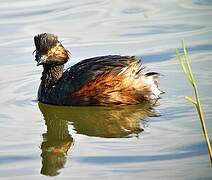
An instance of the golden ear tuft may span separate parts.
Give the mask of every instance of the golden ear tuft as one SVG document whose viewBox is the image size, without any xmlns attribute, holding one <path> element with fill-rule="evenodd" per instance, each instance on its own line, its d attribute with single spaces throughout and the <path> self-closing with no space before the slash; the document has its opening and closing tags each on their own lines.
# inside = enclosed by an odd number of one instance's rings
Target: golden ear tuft
<svg viewBox="0 0 212 180">
<path fill-rule="evenodd" d="M 69 58 L 69 51 L 64 48 L 61 43 L 58 43 L 57 45 L 49 50 L 47 54 L 49 58 L 50 57 L 54 57 L 58 59 L 60 62 L 60 60 L 63 61 L 65 60 L 66 62 Z"/>
</svg>

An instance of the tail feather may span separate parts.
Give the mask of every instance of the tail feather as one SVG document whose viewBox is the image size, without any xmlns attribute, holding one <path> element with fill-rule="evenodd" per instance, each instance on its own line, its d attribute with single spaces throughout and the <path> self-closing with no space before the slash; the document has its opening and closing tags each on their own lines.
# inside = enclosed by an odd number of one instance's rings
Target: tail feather
<svg viewBox="0 0 212 180">
<path fill-rule="evenodd" d="M 143 97 L 148 100 L 157 99 L 159 98 L 160 94 L 164 93 L 158 87 L 158 78 L 160 75 L 159 73 L 155 72 L 147 72 L 145 67 L 142 65 L 141 61 L 136 61 L 138 62 L 134 62 L 124 71 L 126 76 L 124 78 L 129 80 L 126 82 L 130 82 L 132 83 L 132 87 L 134 87 L 134 88 L 141 97 Z"/>
<path fill-rule="evenodd" d="M 159 98 L 160 94 L 161 94 L 164 92 L 162 91 L 158 88 L 158 78 L 160 74 L 156 72 L 149 72 L 145 74 L 146 78 L 146 81 L 149 86 L 150 89 L 152 93 L 151 98 L 152 100 L 152 98 L 155 99 Z"/>
</svg>

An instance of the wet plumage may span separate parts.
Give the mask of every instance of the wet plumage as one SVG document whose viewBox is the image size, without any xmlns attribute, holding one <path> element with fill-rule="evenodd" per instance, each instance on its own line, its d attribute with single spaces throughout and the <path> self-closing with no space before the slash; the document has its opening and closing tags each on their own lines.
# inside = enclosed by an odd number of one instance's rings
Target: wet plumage
<svg viewBox="0 0 212 180">
<path fill-rule="evenodd" d="M 36 60 L 39 65 L 43 65 L 44 69 L 42 75 L 38 95 L 38 100 L 44 103 L 62 105 L 103 105 L 107 106 L 114 105 L 124 105 L 137 104 L 143 101 L 149 101 L 156 100 L 161 92 L 158 88 L 157 77 L 158 79 L 158 73 L 154 72 L 147 72 L 143 66 L 140 59 L 133 56 L 124 56 L 114 55 L 102 56 L 86 59 L 76 64 L 64 71 L 64 65 L 68 60 L 69 56 L 68 52 L 57 39 L 57 36 L 44 33 L 34 37 L 36 49 Z"/>
</svg>

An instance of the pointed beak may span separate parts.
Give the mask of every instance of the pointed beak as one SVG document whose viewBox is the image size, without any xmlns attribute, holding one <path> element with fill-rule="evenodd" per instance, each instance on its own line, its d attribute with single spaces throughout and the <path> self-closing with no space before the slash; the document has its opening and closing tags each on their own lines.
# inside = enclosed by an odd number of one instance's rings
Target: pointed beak
<svg viewBox="0 0 212 180">
<path fill-rule="evenodd" d="M 37 58 L 37 66 L 41 65 L 45 63 L 46 63 L 48 57 L 46 55 L 42 55 L 38 60 Z"/>
</svg>

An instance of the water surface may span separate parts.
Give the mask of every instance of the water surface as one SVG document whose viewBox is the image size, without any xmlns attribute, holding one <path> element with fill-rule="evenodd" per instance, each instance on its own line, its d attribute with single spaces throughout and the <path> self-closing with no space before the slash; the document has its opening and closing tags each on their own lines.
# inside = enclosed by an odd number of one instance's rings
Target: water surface
<svg viewBox="0 0 212 180">
<path fill-rule="evenodd" d="M 0 52 L 1 56 L 0 67 L 0 125 L 1 138 L 0 151 L 0 179 L 47 179 L 53 176 L 59 179 L 141 179 L 157 179 L 212 179 L 212 173 L 205 144 L 202 135 L 199 121 L 193 107 L 183 99 L 185 95 L 192 95 L 192 91 L 188 85 L 184 76 L 181 71 L 175 56 L 175 49 L 180 46 L 180 41 L 184 38 L 192 59 L 192 64 L 199 87 L 210 136 L 212 136 L 211 110 L 212 104 L 211 90 L 212 84 L 212 59 L 212 3 L 208 0 L 190 0 L 186 1 L 176 0 L 150 1 L 130 0 L 96 0 L 80 1 L 56 0 L 50 1 L 2 0 L 0 4 Z M 151 69 L 159 72 L 165 75 L 160 78 L 160 87 L 166 92 L 159 101 L 156 107 L 152 108 L 147 105 L 129 106 L 120 108 L 86 107 L 64 107 L 50 106 L 36 102 L 37 94 L 42 68 L 36 66 L 32 53 L 34 49 L 33 36 L 42 32 L 56 33 L 71 52 L 72 57 L 67 67 L 84 58 L 108 54 L 136 55 L 143 58 L 143 62 Z"/>
</svg>

